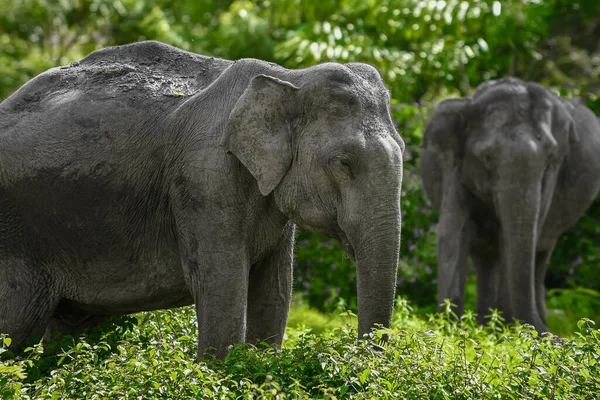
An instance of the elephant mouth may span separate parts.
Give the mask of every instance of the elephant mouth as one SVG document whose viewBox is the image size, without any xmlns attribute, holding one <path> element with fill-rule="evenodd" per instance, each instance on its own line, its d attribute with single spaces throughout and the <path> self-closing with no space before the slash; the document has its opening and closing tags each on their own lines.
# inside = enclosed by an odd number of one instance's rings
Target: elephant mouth
<svg viewBox="0 0 600 400">
<path fill-rule="evenodd" d="M 356 262 L 356 255 L 353 247 L 351 243 L 344 232 L 340 230 L 338 230 L 337 234 L 338 240 L 342 246 L 345 251 L 348 255 L 352 262 Z"/>
<path fill-rule="evenodd" d="M 352 244 L 344 232 L 341 228 L 329 229 L 320 229 L 314 226 L 310 226 L 306 225 L 300 225 L 302 228 L 316 232 L 337 240 L 341 245 L 343 249 L 349 257 L 353 263 L 356 263 L 356 254 L 354 248 Z"/>
</svg>

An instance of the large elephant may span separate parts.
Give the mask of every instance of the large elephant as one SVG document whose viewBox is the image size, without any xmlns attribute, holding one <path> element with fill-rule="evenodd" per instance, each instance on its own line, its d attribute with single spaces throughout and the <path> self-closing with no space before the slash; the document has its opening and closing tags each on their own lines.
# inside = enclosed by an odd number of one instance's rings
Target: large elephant
<svg viewBox="0 0 600 400">
<path fill-rule="evenodd" d="M 293 71 L 254 58 L 231 61 L 201 56 L 153 41 L 102 49 L 73 64 L 50 70 L 36 77 L 0 104 L 0 331 L 10 334 L 16 347 L 33 333 L 42 334 L 48 330 L 75 331 L 105 315 L 121 314 L 195 304 L 199 331 L 199 354 L 208 349 L 221 358 L 230 344 L 263 340 L 281 343 L 290 304 L 295 224 L 337 238 L 357 265 L 359 335 L 367 334 L 375 324 L 389 326 L 393 307 L 400 238 L 400 199 L 403 143 L 390 117 L 389 95 L 377 70 L 363 63 L 328 63 Z"/>
<path fill-rule="evenodd" d="M 600 188 L 600 124 L 594 114 L 582 104 L 559 97 L 542 85 L 512 78 L 485 82 L 479 87 L 471 98 L 450 99 L 439 104 L 427 125 L 422 146 L 421 171 L 425 190 L 440 215 L 438 230 L 438 304 L 449 298 L 456 305 L 459 314 L 463 312 L 463 302 L 468 256 L 472 259 L 477 275 L 477 312 L 480 322 L 492 307 L 501 310 L 507 320 L 516 319 L 532 324 L 539 332 L 547 331 L 544 279 L 550 256 L 560 234 L 575 223 L 592 202 Z"/>
</svg>

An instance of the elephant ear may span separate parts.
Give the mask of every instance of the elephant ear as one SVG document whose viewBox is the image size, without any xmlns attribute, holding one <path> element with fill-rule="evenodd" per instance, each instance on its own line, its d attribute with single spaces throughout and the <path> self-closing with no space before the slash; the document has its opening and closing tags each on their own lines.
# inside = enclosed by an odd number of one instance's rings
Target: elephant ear
<svg viewBox="0 0 600 400">
<path fill-rule="evenodd" d="M 258 182 L 260 192 L 265 196 L 272 192 L 286 174 L 292 162 L 292 142 L 290 124 L 286 110 L 286 105 L 293 103 L 298 88 L 290 83 L 265 75 L 258 75 L 252 79 L 250 83 L 231 111 L 225 133 L 221 145 L 238 158 Z"/>
<path fill-rule="evenodd" d="M 575 122 L 569 110 L 570 109 L 574 108 L 574 105 L 567 100 L 565 100 L 557 96 L 556 95 L 553 102 L 552 119 L 552 124 L 551 128 L 554 135 L 560 134 L 567 135 L 569 144 L 573 144 L 579 142 L 579 135 L 576 128 Z"/>
<path fill-rule="evenodd" d="M 430 151 L 445 156 L 451 155 L 454 160 L 462 158 L 462 154 L 465 137 L 467 114 L 467 110 L 471 102 L 471 98 L 462 98 L 446 100 L 438 104 L 433 115 L 429 120 L 425 129 L 422 147 Z"/>
</svg>

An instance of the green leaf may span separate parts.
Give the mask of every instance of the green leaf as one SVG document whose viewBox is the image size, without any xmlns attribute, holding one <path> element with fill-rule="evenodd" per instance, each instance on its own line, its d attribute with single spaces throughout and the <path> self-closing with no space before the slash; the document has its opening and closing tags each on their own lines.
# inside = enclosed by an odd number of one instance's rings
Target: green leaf
<svg viewBox="0 0 600 400">
<path fill-rule="evenodd" d="M 368 378 L 371 374 L 371 370 L 369 369 L 364 369 L 359 378 L 361 385 L 365 385 L 364 384 Z"/>
</svg>

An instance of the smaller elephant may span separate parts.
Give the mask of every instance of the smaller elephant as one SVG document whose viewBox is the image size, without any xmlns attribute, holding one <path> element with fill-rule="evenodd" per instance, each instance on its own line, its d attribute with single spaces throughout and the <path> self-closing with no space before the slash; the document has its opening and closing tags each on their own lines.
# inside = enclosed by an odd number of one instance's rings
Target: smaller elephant
<svg viewBox="0 0 600 400">
<path fill-rule="evenodd" d="M 448 298 L 456 305 L 458 315 L 463 312 L 464 289 L 467 272 L 467 256 L 471 257 L 477 273 L 477 312 L 480 323 L 491 308 L 499 309 L 507 320 L 516 319 L 532 324 L 540 332 L 547 331 L 544 279 L 551 254 L 559 236 L 579 219 L 594 199 L 600 187 L 600 122 L 590 110 L 577 102 L 561 98 L 542 85 L 513 78 L 487 81 L 477 88 L 472 97 L 447 100 L 440 103 L 427 125 L 422 145 L 421 172 L 425 191 L 440 214 L 438 229 L 438 305 Z"/>
</svg>

